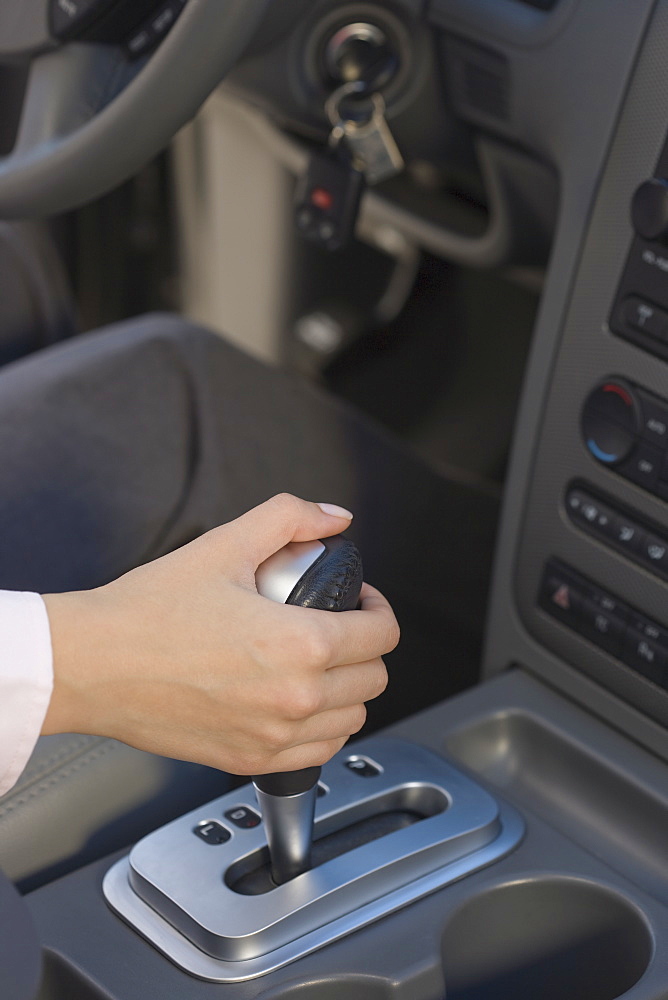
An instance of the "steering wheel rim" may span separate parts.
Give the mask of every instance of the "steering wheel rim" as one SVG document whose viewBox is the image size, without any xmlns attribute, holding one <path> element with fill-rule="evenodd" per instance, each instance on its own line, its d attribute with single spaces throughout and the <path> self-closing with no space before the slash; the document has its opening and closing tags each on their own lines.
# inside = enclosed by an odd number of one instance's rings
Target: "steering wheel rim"
<svg viewBox="0 0 668 1000">
<path fill-rule="evenodd" d="M 133 175 L 185 125 L 238 59 L 256 31 L 272 0 L 188 0 L 174 27 L 155 52 L 140 64 L 129 63 L 118 46 L 73 42 L 33 56 L 17 143 L 11 153 L 0 159 L 0 217 L 7 219 L 48 215 L 74 208 L 96 197 Z"/>
</svg>

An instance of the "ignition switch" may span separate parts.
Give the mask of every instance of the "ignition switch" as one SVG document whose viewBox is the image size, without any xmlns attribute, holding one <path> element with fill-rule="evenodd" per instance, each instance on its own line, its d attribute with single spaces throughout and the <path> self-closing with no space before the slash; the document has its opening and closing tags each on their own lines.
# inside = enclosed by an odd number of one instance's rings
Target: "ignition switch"
<svg viewBox="0 0 668 1000">
<path fill-rule="evenodd" d="M 386 33 L 378 26 L 369 22 L 360 21 L 346 24 L 335 31 L 325 43 L 322 55 L 325 69 L 328 79 L 336 84 L 360 81 L 364 82 L 368 90 L 378 91 L 387 86 L 397 75 L 400 65 L 400 60 L 398 50 Z"/>
</svg>

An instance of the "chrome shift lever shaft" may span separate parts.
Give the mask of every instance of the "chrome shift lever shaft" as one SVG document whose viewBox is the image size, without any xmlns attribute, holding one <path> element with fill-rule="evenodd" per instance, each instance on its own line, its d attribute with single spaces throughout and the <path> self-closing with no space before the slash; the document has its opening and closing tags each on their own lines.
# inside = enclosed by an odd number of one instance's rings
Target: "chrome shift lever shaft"
<svg viewBox="0 0 668 1000">
<path fill-rule="evenodd" d="M 271 775 L 253 779 L 264 823 L 270 855 L 272 880 L 278 885 L 288 881 L 311 867 L 311 854 L 313 825 L 320 768 L 312 768 L 315 773 L 313 784 L 304 791 L 289 795 L 277 795 L 263 789 L 264 779 L 275 777 Z"/>
</svg>

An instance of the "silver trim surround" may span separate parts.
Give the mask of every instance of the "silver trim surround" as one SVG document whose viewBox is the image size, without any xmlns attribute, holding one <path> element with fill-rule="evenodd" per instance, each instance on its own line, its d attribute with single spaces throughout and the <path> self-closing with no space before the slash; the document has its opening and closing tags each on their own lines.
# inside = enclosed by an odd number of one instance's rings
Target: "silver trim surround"
<svg viewBox="0 0 668 1000">
<path fill-rule="evenodd" d="M 427 802 L 427 817 L 335 858 L 260 896 L 242 896 L 226 885 L 225 876 L 232 866 L 252 868 L 267 852 L 263 827 L 235 832 L 228 843 L 210 847 L 191 833 L 203 816 L 219 816 L 240 801 L 257 806 L 252 785 L 235 791 L 150 834 L 108 872 L 102 888 L 109 905 L 176 964 L 197 977 L 217 982 L 239 982 L 267 974 L 509 853 L 521 840 L 525 826 L 519 814 L 505 805 L 502 809 L 486 791 L 436 755 L 416 745 L 388 739 L 373 739 L 355 746 L 383 765 L 383 773 L 368 779 L 344 767 L 345 750 L 324 767 L 324 776 L 330 792 L 316 803 L 316 836 L 324 836 L 385 809 Z"/>
<path fill-rule="evenodd" d="M 255 577 L 256 585 L 259 594 L 278 603 L 286 603 L 290 595 L 300 580 L 326 550 L 325 544 L 318 540 L 306 542 L 294 542 L 288 544 L 270 557 L 258 567 Z"/>
</svg>

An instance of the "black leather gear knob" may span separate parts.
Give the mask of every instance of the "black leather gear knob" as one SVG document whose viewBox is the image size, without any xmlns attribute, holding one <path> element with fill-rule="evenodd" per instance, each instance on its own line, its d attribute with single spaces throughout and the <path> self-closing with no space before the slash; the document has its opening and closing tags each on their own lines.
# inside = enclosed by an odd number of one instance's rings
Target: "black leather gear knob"
<svg viewBox="0 0 668 1000">
<path fill-rule="evenodd" d="M 338 612 L 357 609 L 359 603 L 360 591 L 363 579 L 363 571 L 361 557 L 357 548 L 350 540 L 336 536 L 321 542 L 326 549 L 316 560 L 298 582 L 286 603 L 322 610 Z"/>
<path fill-rule="evenodd" d="M 258 592 L 275 600 L 283 598 L 283 603 L 336 612 L 357 609 L 363 578 L 363 567 L 359 551 L 353 542 L 339 535 L 327 539 L 304 543 L 292 543 L 270 558 L 257 569 L 256 582 Z M 292 795 L 307 791 L 317 783 L 320 775 L 320 767 L 313 767 L 296 771 L 263 775 L 254 778 L 255 786 L 272 795 Z"/>
</svg>

